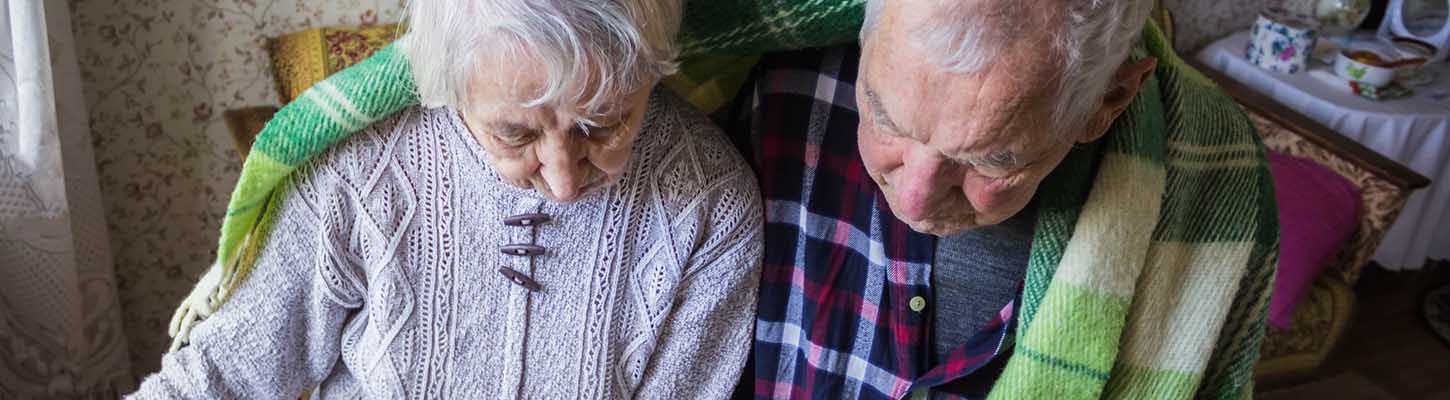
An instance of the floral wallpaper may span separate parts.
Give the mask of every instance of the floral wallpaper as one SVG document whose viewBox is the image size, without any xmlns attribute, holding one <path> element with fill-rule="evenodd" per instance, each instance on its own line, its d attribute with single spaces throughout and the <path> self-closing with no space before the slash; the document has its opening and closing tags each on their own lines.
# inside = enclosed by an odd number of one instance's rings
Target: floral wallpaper
<svg viewBox="0 0 1450 400">
<path fill-rule="evenodd" d="M 172 311 L 213 258 L 220 221 L 240 167 L 239 157 L 221 116 L 224 110 L 278 103 L 265 48 L 266 38 L 314 27 L 395 23 L 403 12 L 404 0 L 137 0 L 120 2 L 109 0 L 69 0 L 100 178 L 115 259 L 118 284 L 133 367 L 138 377 L 155 371 L 170 340 L 165 331 Z"/>
</svg>

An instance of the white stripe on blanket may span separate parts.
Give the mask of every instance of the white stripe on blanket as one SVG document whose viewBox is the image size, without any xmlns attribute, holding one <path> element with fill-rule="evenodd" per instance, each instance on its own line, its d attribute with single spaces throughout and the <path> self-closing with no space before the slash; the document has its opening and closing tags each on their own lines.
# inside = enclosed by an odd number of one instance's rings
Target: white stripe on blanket
<svg viewBox="0 0 1450 400">
<path fill-rule="evenodd" d="M 1140 280 L 1138 298 L 1155 300 L 1151 301 L 1135 301 L 1131 310 L 1120 360 L 1133 365 L 1172 371 L 1197 374 L 1205 369 L 1219 333 L 1236 292 L 1254 245 L 1250 242 L 1195 243 L 1171 242 L 1155 242 L 1150 252 L 1147 265 Z"/>
<path fill-rule="evenodd" d="M 1091 238 L 1091 240 L 1073 240 L 1069 241 L 1054 279 L 1103 294 L 1132 298 L 1138 275 L 1146 259 L 1153 228 L 1158 219 L 1162 201 L 1162 189 L 1165 185 L 1165 174 L 1160 166 L 1137 157 L 1109 151 L 1104 157 L 1095 183 L 1078 219 L 1072 238 Z M 1125 253 L 1124 249 L 1141 249 Z"/>
</svg>

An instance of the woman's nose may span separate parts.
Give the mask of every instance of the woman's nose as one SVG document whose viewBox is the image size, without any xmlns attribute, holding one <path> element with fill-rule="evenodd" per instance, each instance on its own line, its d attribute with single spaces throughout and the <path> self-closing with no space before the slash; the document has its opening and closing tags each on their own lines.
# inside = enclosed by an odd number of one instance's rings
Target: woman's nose
<svg viewBox="0 0 1450 400">
<path fill-rule="evenodd" d="M 570 137 L 550 141 L 540 150 L 541 175 L 548 185 L 552 194 L 560 201 L 571 201 L 577 198 L 581 193 L 584 185 L 588 184 L 588 154 L 582 138 L 574 138 Z"/>
</svg>

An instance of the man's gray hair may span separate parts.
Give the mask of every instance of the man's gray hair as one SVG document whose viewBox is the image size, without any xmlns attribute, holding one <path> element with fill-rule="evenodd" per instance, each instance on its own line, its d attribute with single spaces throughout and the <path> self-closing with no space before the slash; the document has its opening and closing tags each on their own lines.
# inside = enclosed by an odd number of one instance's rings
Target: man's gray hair
<svg viewBox="0 0 1450 400">
<path fill-rule="evenodd" d="M 659 78 L 675 72 L 677 50 L 674 42 L 682 17 L 681 0 L 411 0 L 408 9 L 408 31 L 402 49 L 411 66 L 421 103 L 427 107 L 467 108 L 470 81 L 492 72 L 482 70 L 484 57 L 503 57 L 507 60 L 542 63 L 536 67 L 548 72 L 545 86 L 523 104 L 526 108 L 541 105 L 565 106 L 582 105 L 585 120 L 612 112 L 609 107 Z"/>
<path fill-rule="evenodd" d="M 1054 44 L 1062 61 L 1052 127 L 1065 136 L 1070 128 L 1081 126 L 1100 104 L 1100 100 L 1113 82 L 1113 75 L 1127 58 L 1154 6 L 1154 0 L 1047 0 L 1062 7 L 1065 19 L 1054 34 Z M 1025 13 L 1040 12 L 1041 2 L 1034 4 L 1020 0 L 949 1 L 942 9 L 932 13 L 929 22 L 913 28 L 914 39 L 920 43 L 934 63 L 952 72 L 967 73 L 976 71 L 991 62 L 1026 30 L 1044 28 L 1027 23 L 1020 17 Z M 878 22 L 885 3 L 893 0 L 866 0 L 866 15 L 861 34 L 863 44 Z"/>
</svg>

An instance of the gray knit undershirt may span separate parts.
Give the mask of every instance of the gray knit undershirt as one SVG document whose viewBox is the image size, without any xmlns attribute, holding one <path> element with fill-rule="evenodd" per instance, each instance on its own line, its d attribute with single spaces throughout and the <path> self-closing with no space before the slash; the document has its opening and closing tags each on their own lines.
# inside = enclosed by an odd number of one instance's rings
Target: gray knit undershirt
<svg viewBox="0 0 1450 400">
<path fill-rule="evenodd" d="M 931 278 L 933 290 L 933 348 L 936 361 L 944 360 L 951 351 L 962 345 L 1012 299 L 1016 296 L 1019 284 L 1024 276 L 1030 252 L 1036 219 L 1036 208 L 1030 205 L 1016 215 L 997 225 L 978 228 L 939 238 Z"/>
</svg>

